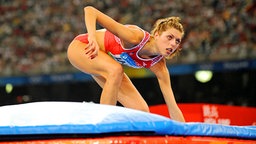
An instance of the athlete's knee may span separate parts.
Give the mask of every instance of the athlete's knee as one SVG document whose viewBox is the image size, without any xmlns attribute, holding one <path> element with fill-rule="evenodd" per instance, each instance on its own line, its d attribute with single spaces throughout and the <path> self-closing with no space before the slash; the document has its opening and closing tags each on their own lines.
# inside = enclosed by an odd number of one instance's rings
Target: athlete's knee
<svg viewBox="0 0 256 144">
<path fill-rule="evenodd" d="M 120 64 L 116 64 L 118 65 L 112 66 L 112 67 L 108 69 L 108 78 L 113 80 L 116 81 L 121 82 L 121 81 L 123 78 L 124 73 L 123 68 Z"/>
</svg>

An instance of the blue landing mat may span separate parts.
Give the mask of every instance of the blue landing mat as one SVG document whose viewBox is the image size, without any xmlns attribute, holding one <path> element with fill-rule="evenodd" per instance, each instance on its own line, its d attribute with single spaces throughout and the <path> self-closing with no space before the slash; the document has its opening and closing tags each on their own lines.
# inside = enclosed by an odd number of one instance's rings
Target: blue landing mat
<svg viewBox="0 0 256 144">
<path fill-rule="evenodd" d="M 36 102 L 32 103 L 4 106 L 0 107 L 0 135 L 30 135 L 53 134 L 103 134 L 129 132 L 152 132 L 157 135 L 188 136 L 202 136 L 223 137 L 227 137 L 251 139 L 256 139 L 256 126 L 231 126 L 216 124 L 209 124 L 196 122 L 190 123 L 192 122 L 185 123 L 177 122 L 162 116 L 116 106 L 103 105 L 91 103 L 65 102 Z"/>
</svg>

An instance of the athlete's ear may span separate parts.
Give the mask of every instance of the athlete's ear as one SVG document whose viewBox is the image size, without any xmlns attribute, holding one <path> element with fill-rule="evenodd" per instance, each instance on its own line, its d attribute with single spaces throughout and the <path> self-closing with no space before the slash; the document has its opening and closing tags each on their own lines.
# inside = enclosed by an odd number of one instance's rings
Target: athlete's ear
<svg viewBox="0 0 256 144">
<path fill-rule="evenodd" d="M 159 35 L 159 33 L 157 32 L 155 32 L 154 37 L 158 37 Z"/>
</svg>

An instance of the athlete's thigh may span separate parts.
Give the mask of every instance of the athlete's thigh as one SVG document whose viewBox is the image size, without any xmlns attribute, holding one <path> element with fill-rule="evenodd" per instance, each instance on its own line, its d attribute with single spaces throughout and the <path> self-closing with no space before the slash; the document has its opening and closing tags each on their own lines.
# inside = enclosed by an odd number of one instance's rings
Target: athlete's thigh
<svg viewBox="0 0 256 144">
<path fill-rule="evenodd" d="M 141 95 L 131 81 L 126 74 L 124 74 L 118 94 L 118 98 L 117 100 L 125 107 L 140 110 L 144 111 L 149 112 L 149 109 L 147 104 Z M 93 76 L 94 80 L 103 88 L 105 84 L 106 81 L 104 77 L 100 76 Z"/>
<path fill-rule="evenodd" d="M 114 60 L 107 54 L 104 52 L 100 50 L 98 53 L 98 56 L 93 59 L 88 58 L 88 56 L 86 55 L 84 50 L 87 44 L 81 42 L 77 40 L 74 40 L 69 46 L 67 54 L 69 60 L 72 65 L 81 71 L 85 73 L 96 75 L 106 76 L 107 74 L 107 69 L 120 64 Z"/>
</svg>

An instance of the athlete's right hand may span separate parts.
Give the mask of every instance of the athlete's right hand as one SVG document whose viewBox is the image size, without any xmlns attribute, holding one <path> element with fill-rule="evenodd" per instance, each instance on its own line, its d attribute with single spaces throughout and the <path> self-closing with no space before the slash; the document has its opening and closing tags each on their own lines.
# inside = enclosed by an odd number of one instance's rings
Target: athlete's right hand
<svg viewBox="0 0 256 144">
<path fill-rule="evenodd" d="M 85 48 L 85 54 L 89 57 L 87 58 L 94 59 L 96 57 L 97 57 L 99 49 L 99 47 L 95 37 L 89 35 L 88 38 L 89 43 L 87 45 Z"/>
</svg>

